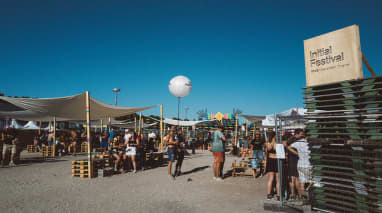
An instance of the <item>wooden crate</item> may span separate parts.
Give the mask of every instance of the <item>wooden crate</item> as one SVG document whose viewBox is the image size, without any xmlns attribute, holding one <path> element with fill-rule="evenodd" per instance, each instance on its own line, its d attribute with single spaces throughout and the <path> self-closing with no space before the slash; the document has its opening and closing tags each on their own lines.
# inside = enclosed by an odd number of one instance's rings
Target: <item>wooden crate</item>
<svg viewBox="0 0 382 213">
<path fill-rule="evenodd" d="M 27 145 L 27 151 L 31 153 L 35 152 L 39 151 L 38 150 L 37 146 L 33 145 Z"/>
<path fill-rule="evenodd" d="M 233 177 L 238 176 L 251 176 L 256 177 L 256 168 L 249 167 L 248 165 L 249 161 L 247 160 L 241 160 L 239 166 L 236 162 L 236 159 L 233 164 L 232 162 L 232 175 Z"/>
<path fill-rule="evenodd" d="M 41 149 L 41 155 L 44 157 L 54 157 L 55 155 L 55 145 L 51 146 L 43 146 Z"/>
<path fill-rule="evenodd" d="M 81 152 L 88 152 L 88 146 L 87 142 L 83 142 L 81 145 Z"/>
<path fill-rule="evenodd" d="M 73 177 L 88 178 L 89 176 L 89 168 L 88 161 L 86 160 L 73 160 L 72 163 L 72 175 Z M 100 160 L 93 160 L 91 166 L 92 164 L 92 177 L 95 177 L 97 173 L 98 169 L 103 169 L 105 166 L 105 161 L 102 159 L 98 159 Z"/>
</svg>

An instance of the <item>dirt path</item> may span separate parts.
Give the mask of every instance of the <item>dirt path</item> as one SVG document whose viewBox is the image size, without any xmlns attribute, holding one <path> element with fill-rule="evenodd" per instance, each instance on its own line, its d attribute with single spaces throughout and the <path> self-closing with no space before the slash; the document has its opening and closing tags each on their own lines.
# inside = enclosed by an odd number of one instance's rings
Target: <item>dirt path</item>
<svg viewBox="0 0 382 213">
<path fill-rule="evenodd" d="M 227 212 L 263 212 L 263 202 L 265 201 L 266 177 L 255 179 L 251 177 L 228 177 L 222 182 L 218 182 L 212 179 L 212 154 L 207 151 L 198 151 L 196 155 L 187 156 L 183 164 L 183 170 L 186 174 L 173 180 L 167 176 L 167 170 L 165 166 L 139 172 L 122 174 L 104 178 L 85 179 L 71 178 L 71 159 L 84 159 L 85 156 L 76 157 L 68 156 L 60 158 L 53 162 L 32 162 L 12 168 L 0 168 L 0 212 L 140 212 L 216 212 L 220 213 Z M 224 171 L 228 173 L 235 157 L 227 156 Z M 38 153 L 22 153 L 23 158 L 38 156 Z"/>
</svg>

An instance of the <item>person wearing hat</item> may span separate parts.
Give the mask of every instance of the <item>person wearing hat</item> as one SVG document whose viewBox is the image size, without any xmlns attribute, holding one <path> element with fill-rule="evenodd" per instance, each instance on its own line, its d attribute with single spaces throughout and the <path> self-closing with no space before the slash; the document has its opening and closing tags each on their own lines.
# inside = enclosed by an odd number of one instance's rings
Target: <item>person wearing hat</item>
<svg viewBox="0 0 382 213">
<path fill-rule="evenodd" d="M 225 158 L 225 145 L 224 143 L 226 139 L 222 132 L 223 132 L 224 127 L 223 126 L 219 126 L 217 130 L 215 130 L 212 134 L 212 150 L 214 158 L 213 170 L 214 172 L 214 179 L 219 181 L 223 180 L 222 175 L 223 177 L 223 169 Z"/>
<path fill-rule="evenodd" d="M 8 149 L 11 149 L 11 157 L 10 161 L 9 166 L 16 166 L 14 162 L 15 157 L 16 153 L 16 145 L 18 141 L 15 128 L 9 127 L 4 131 L 2 132 L 1 135 L 0 139 L 3 144 L 3 148 L 2 157 L 1 166 L 4 166 L 4 162 L 6 158 L 6 155 L 8 151 Z"/>
</svg>

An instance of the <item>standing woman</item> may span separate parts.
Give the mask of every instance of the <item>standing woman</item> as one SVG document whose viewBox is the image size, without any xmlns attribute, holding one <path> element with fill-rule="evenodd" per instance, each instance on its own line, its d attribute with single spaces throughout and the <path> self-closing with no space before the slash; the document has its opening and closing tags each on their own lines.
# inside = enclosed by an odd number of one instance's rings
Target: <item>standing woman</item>
<svg viewBox="0 0 382 213">
<path fill-rule="evenodd" d="M 272 189 L 273 181 L 276 180 L 276 185 L 277 199 L 279 199 L 279 194 L 280 196 L 279 190 L 278 169 L 276 153 L 276 142 L 275 133 L 272 132 L 269 136 L 269 140 L 265 143 L 265 147 L 267 152 L 266 169 L 266 173 L 268 173 L 267 192 L 267 198 L 268 200 L 272 199 L 272 197 L 271 193 Z"/>
<path fill-rule="evenodd" d="M 175 140 L 174 135 L 174 131 L 176 131 L 172 128 L 169 132 L 167 136 L 166 137 L 165 143 L 168 148 L 168 176 L 174 178 L 175 178 L 175 174 L 173 177 L 171 173 L 172 167 L 172 165 L 175 160 L 175 151 L 177 142 Z"/>
<path fill-rule="evenodd" d="M 134 131 L 131 135 L 131 136 L 129 139 L 126 150 L 126 155 L 125 153 L 124 160 L 126 160 L 127 158 L 132 162 L 133 168 L 133 172 L 136 173 L 136 156 L 137 146 L 139 146 L 139 140 L 135 132 Z"/>
</svg>

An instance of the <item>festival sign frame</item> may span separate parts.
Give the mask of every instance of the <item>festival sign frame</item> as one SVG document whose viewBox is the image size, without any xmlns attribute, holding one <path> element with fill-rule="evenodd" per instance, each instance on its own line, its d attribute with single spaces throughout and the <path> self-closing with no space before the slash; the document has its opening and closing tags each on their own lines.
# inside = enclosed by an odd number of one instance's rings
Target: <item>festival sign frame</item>
<svg viewBox="0 0 382 213">
<path fill-rule="evenodd" d="M 312 86 L 348 80 L 359 79 L 363 79 L 362 62 L 362 55 L 360 43 L 359 28 L 357 24 L 337 30 L 305 40 L 304 41 L 305 70 L 306 74 L 306 86 Z"/>
</svg>

